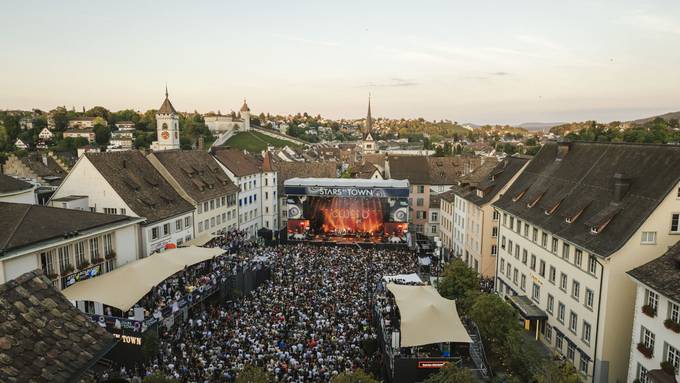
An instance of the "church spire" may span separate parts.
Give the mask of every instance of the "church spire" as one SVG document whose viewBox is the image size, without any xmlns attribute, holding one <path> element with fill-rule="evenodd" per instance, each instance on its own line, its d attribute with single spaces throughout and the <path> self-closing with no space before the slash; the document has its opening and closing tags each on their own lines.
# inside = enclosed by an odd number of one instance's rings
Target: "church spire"
<svg viewBox="0 0 680 383">
<path fill-rule="evenodd" d="M 169 94 L 168 93 L 167 82 L 165 85 L 165 94 L 167 100 Z"/>
<path fill-rule="evenodd" d="M 366 120 L 366 132 L 369 133 L 370 133 L 372 129 L 372 125 L 371 106 L 371 96 L 369 91 L 368 104 L 368 108 Z"/>
</svg>

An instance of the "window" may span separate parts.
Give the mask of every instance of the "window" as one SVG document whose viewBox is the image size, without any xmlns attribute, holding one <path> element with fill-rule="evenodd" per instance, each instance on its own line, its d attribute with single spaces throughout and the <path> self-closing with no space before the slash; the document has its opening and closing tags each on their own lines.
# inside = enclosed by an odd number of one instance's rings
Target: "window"
<svg viewBox="0 0 680 383">
<path fill-rule="evenodd" d="M 587 375 L 588 375 L 588 369 L 589 361 L 586 355 L 582 353 L 581 353 L 580 357 L 579 366 L 579 370 L 582 374 Z"/>
<path fill-rule="evenodd" d="M 177 232 L 178 230 L 179 232 L 182 228 L 182 221 L 183 220 L 179 219 L 177 220 L 176 220 L 175 224 Z"/>
<path fill-rule="evenodd" d="M 538 230 L 537 228 L 533 228 L 532 233 L 532 241 L 535 242 L 537 241 L 538 234 Z"/>
<path fill-rule="evenodd" d="M 522 225 L 522 221 L 518 219 L 517 222 L 516 231 L 519 235 Z"/>
<path fill-rule="evenodd" d="M 658 294 L 651 290 L 647 289 L 646 288 L 645 299 L 645 304 L 649 306 L 655 311 L 657 310 L 658 300 Z"/>
<path fill-rule="evenodd" d="M 124 208 L 119 209 L 121 210 L 120 213 L 122 215 L 126 215 L 126 209 Z"/>
<path fill-rule="evenodd" d="M 495 244 L 491 246 L 491 254 L 492 256 L 496 256 L 497 254 L 497 244 L 496 246 Z"/>
<path fill-rule="evenodd" d="M 562 335 L 558 333 L 556 337 L 555 348 L 561 353 L 562 353 L 563 343 L 563 337 Z"/>
<path fill-rule="evenodd" d="M 509 223 L 509 228 L 512 230 L 514 226 L 514 217 L 512 216 L 510 216 Z"/>
<path fill-rule="evenodd" d="M 226 205 L 226 200 L 227 200 L 225 196 L 221 197 L 221 205 L 224 206 Z"/>
<path fill-rule="evenodd" d="M 197 213 L 200 214 L 202 213 L 202 204 L 198 204 L 197 209 Z"/>
<path fill-rule="evenodd" d="M 508 240 L 508 252 L 511 256 L 512 254 L 513 248 L 513 244 L 512 240 Z"/>
<path fill-rule="evenodd" d="M 216 223 L 215 217 L 211 217 L 213 218 L 210 218 L 210 226 L 212 229 L 215 225 L 215 221 Z"/>
<path fill-rule="evenodd" d="M 532 299 L 537 303 L 539 302 L 540 298 L 540 287 L 538 284 L 534 283 L 533 282 L 532 291 Z"/>
<path fill-rule="evenodd" d="M 190 217 L 185 217 L 184 220 L 184 225 L 187 229 L 188 228 L 191 226 L 191 221 Z"/>
<path fill-rule="evenodd" d="M 642 328 L 641 326 L 641 343 L 643 343 L 645 347 L 653 351 L 654 347 L 655 339 L 655 334 L 643 326 Z"/>
<path fill-rule="evenodd" d="M 513 281 L 516 285 L 518 282 L 518 278 L 519 272 L 518 274 L 518 269 L 515 268 L 513 272 Z"/>
<path fill-rule="evenodd" d="M 667 343 L 665 343 L 664 360 L 670 363 L 674 366 L 677 375 L 678 369 L 680 365 L 680 351 L 674 347 Z"/>
<path fill-rule="evenodd" d="M 103 243 L 104 247 L 104 255 L 107 256 L 111 254 L 113 250 L 112 241 L 112 234 L 107 234 L 102 238 L 104 239 Z"/>
<path fill-rule="evenodd" d="M 203 230 L 203 222 L 199 222 L 198 228 L 198 232 L 202 232 Z"/>
<path fill-rule="evenodd" d="M 507 217 L 508 217 L 506 213 L 503 213 L 503 225 L 506 226 L 507 226 Z"/>
<path fill-rule="evenodd" d="M 435 225 L 431 225 L 431 232 L 432 234 L 436 234 L 437 232 L 437 226 Z"/>
<path fill-rule="evenodd" d="M 578 301 L 580 298 L 580 284 L 578 281 L 574 280 L 572 282 L 572 297 Z"/>
<path fill-rule="evenodd" d="M 544 260 L 540 260 L 539 265 L 539 274 L 541 277 L 545 277 L 545 262 Z"/>
<path fill-rule="evenodd" d="M 557 254 L 558 246 L 558 239 L 553 237 L 552 240 L 551 252 L 555 254 Z"/>
<path fill-rule="evenodd" d="M 171 224 L 167 223 L 163 225 L 163 235 L 165 236 L 170 235 L 170 225 Z"/>
<path fill-rule="evenodd" d="M 519 245 L 517 243 L 515 246 L 515 258 L 518 259 L 519 259 L 520 249 Z"/>
<path fill-rule="evenodd" d="M 591 326 L 588 322 L 584 321 L 583 324 L 582 339 L 586 344 L 590 344 L 591 334 Z"/>
<path fill-rule="evenodd" d="M 569 244 L 565 243 L 563 243 L 562 256 L 563 259 L 569 260 L 570 251 L 570 247 Z"/>
<path fill-rule="evenodd" d="M 522 252 L 522 262 L 525 266 L 527 263 L 528 253 L 526 249 L 525 248 Z"/>
<path fill-rule="evenodd" d="M 564 291 L 568 290 L 567 289 L 568 278 L 566 274 L 565 273 L 561 273 L 560 280 L 560 288 Z"/>
<path fill-rule="evenodd" d="M 502 236 L 501 241 L 501 248 L 505 250 L 506 248 L 506 237 L 504 236 Z"/>
<path fill-rule="evenodd" d="M 79 266 L 83 265 L 87 259 L 85 256 L 85 242 L 81 241 L 74 244 L 74 252 L 76 265 Z"/>
<path fill-rule="evenodd" d="M 556 269 L 553 267 L 555 266 L 550 266 L 549 272 L 549 276 L 548 278 L 550 282 L 554 284 L 555 283 L 556 273 Z"/>
<path fill-rule="evenodd" d="M 655 244 L 656 242 L 656 232 L 642 232 L 642 235 L 641 244 Z"/>
<path fill-rule="evenodd" d="M 502 275 L 505 271 L 505 261 L 506 260 L 502 259 L 500 261 L 500 272 Z"/>
<path fill-rule="evenodd" d="M 648 375 L 648 371 L 644 366 L 639 363 L 638 362 L 637 369 L 637 378 L 639 379 L 640 383 L 649 383 Z"/>
<path fill-rule="evenodd" d="M 105 214 L 117 214 L 117 209 L 115 208 L 105 208 L 103 209 Z"/>
<path fill-rule="evenodd" d="M 582 264 L 582 250 L 581 250 L 577 248 L 575 249 L 574 264 L 580 268 Z"/>
<path fill-rule="evenodd" d="M 219 225 L 221 224 L 221 217 L 222 216 L 218 215 L 216 217 L 216 224 Z"/>
<path fill-rule="evenodd" d="M 565 313 L 565 306 L 563 303 L 559 302 L 558 304 L 558 308 L 557 319 L 560 323 L 564 323 Z"/>
<path fill-rule="evenodd" d="M 567 357 L 573 364 L 575 360 L 575 346 L 573 343 L 569 342 L 568 341 L 567 353 Z"/>
<path fill-rule="evenodd" d="M 552 340 L 552 327 L 548 324 L 546 324 L 545 333 L 545 338 L 549 344 Z"/>
<path fill-rule="evenodd" d="M 541 240 L 541 246 L 545 248 L 547 247 L 547 235 L 546 233 L 542 233 Z"/>
<path fill-rule="evenodd" d="M 529 226 L 526 222 L 524 225 L 524 230 L 523 234 L 526 238 L 527 236 L 528 238 Z"/>
<path fill-rule="evenodd" d="M 40 254 L 41 264 L 42 269 L 45 275 L 49 275 L 56 274 L 54 270 L 53 257 L 53 251 L 49 251 L 47 252 L 43 252 Z"/>
<path fill-rule="evenodd" d="M 209 209 L 208 210 L 209 206 L 209 204 L 207 201 L 203 203 L 203 211 L 206 211 L 206 213 Z"/>
<path fill-rule="evenodd" d="M 668 318 L 666 318 L 676 323 L 680 323 L 680 305 L 677 304 L 673 302 L 669 302 L 668 314 Z"/>
<path fill-rule="evenodd" d="M 152 239 L 158 239 L 159 237 L 159 228 L 157 227 L 153 227 L 151 230 L 151 235 Z"/>
<path fill-rule="evenodd" d="M 416 205 L 420 207 L 422 207 L 424 204 L 424 199 L 420 197 L 416 199 Z"/>
<path fill-rule="evenodd" d="M 68 246 L 58 248 L 58 257 L 60 268 L 61 274 L 63 275 L 71 271 L 72 271 L 71 261 Z"/>
<path fill-rule="evenodd" d="M 596 259 L 593 255 L 589 255 L 588 266 L 588 272 L 594 275 L 596 274 L 597 267 L 597 263 Z"/>
<path fill-rule="evenodd" d="M 98 258 L 100 253 L 99 248 L 99 242 L 98 238 L 91 238 L 89 241 L 90 255 L 93 262 Z"/>
<path fill-rule="evenodd" d="M 438 213 L 436 212 L 431 212 L 431 221 L 433 222 L 437 222 L 438 220 Z"/>
<path fill-rule="evenodd" d="M 492 230 L 492 237 L 495 238 L 497 237 L 498 233 L 498 227 L 493 227 Z"/>
<path fill-rule="evenodd" d="M 548 294 L 547 299 L 547 305 L 546 309 L 548 313 L 553 314 L 554 306 L 554 297 L 550 294 Z"/>
<path fill-rule="evenodd" d="M 536 259 L 537 261 L 535 254 L 531 254 L 531 259 L 530 266 L 531 270 L 535 271 L 536 267 Z"/>
<path fill-rule="evenodd" d="M 422 193 L 421 194 L 425 192 L 425 189 L 424 185 L 417 185 L 418 193 Z"/>
<path fill-rule="evenodd" d="M 499 214 L 497 210 L 494 210 L 493 213 L 492 218 L 494 221 L 498 221 L 499 217 Z"/>
<path fill-rule="evenodd" d="M 222 222 L 226 223 L 226 213 L 222 213 L 221 218 L 222 216 Z"/>
<path fill-rule="evenodd" d="M 672 233 L 676 233 L 680 232 L 680 226 L 679 228 L 680 220 L 680 213 L 673 213 L 672 216 L 671 227 L 671 231 Z"/>
<path fill-rule="evenodd" d="M 577 332 L 578 320 L 577 314 L 572 311 L 570 313 L 569 326 L 570 332 L 571 330 L 574 334 L 575 333 Z"/>
<path fill-rule="evenodd" d="M 522 274 L 521 277 L 521 283 L 520 287 L 522 291 L 526 291 L 526 278 L 525 274 Z"/>
<path fill-rule="evenodd" d="M 584 304 L 587 308 L 592 309 L 593 307 L 594 296 L 594 292 L 591 290 L 587 288 L 586 287 L 585 294 L 585 299 Z"/>
</svg>

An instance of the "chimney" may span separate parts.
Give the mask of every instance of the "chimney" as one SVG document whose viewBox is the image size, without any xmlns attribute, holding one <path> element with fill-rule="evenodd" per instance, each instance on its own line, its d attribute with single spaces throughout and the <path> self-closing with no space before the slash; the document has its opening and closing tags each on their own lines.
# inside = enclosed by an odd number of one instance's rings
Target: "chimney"
<svg viewBox="0 0 680 383">
<path fill-rule="evenodd" d="M 572 145 L 572 142 L 567 140 L 562 140 L 557 143 L 557 153 L 556 160 L 563 160 L 567 155 Z"/>
<path fill-rule="evenodd" d="M 625 176 L 621 173 L 615 173 L 613 177 L 614 179 L 614 202 L 620 203 L 627 193 L 630 188 L 631 183 L 629 178 L 625 178 Z"/>
</svg>

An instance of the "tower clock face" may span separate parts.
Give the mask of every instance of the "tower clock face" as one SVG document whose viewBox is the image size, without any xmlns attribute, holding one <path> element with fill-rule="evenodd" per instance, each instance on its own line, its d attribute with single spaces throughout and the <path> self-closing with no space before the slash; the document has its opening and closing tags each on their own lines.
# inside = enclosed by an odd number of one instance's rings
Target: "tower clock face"
<svg viewBox="0 0 680 383">
<path fill-rule="evenodd" d="M 161 134 L 162 138 L 164 139 L 168 139 L 169 137 L 170 136 L 168 131 L 163 131 Z"/>
</svg>

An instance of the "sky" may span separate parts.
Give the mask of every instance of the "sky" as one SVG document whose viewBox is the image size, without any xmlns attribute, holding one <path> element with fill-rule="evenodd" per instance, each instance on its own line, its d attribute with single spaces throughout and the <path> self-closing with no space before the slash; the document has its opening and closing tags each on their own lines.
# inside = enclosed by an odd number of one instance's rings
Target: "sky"
<svg viewBox="0 0 680 383">
<path fill-rule="evenodd" d="M 206 112 L 238 110 L 245 97 L 253 113 L 293 114 L 301 111 L 333 118 L 359 118 L 365 115 L 368 93 L 372 95 L 373 117 L 442 119 L 476 123 L 500 123 L 627 120 L 680 110 L 680 4 L 677 0 L 555 1 L 482 1 L 396 1 L 167 1 L 1 1 L 0 6 L 0 109 L 51 109 L 59 105 L 79 109 L 101 105 L 113 110 L 158 108 L 163 100 L 165 83 L 177 110 Z"/>
</svg>

